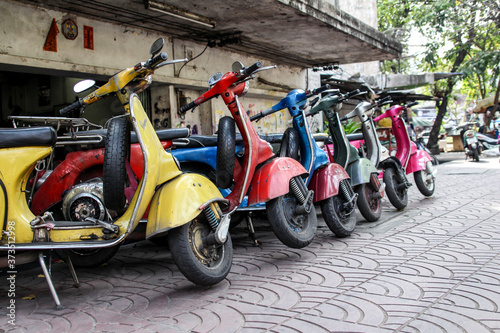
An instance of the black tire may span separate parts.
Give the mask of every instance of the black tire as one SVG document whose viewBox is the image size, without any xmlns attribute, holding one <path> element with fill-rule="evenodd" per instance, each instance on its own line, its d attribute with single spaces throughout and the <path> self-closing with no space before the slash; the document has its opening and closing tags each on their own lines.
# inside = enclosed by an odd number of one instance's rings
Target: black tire
<svg viewBox="0 0 500 333">
<path fill-rule="evenodd" d="M 313 206 L 309 214 L 298 215 L 295 213 L 295 209 L 298 203 L 296 197 L 291 193 L 288 194 L 271 200 L 266 203 L 267 216 L 272 229 L 278 239 L 284 244 L 293 248 L 302 248 L 310 244 L 314 238 L 317 227 L 317 220 L 315 208 Z"/>
<path fill-rule="evenodd" d="M 479 155 L 477 147 L 476 149 L 473 149 L 473 161 L 475 161 L 479 162 Z"/>
<path fill-rule="evenodd" d="M 414 173 L 414 179 L 417 187 L 421 193 L 425 196 L 429 197 L 433 195 L 435 188 L 435 180 L 433 179 L 426 181 L 425 178 L 427 178 L 427 173 L 425 170 L 421 170 Z"/>
<path fill-rule="evenodd" d="M 232 242 L 229 234 L 225 243 L 221 245 L 206 245 L 205 238 L 210 233 L 211 228 L 203 217 L 199 217 L 179 227 L 173 229 L 168 232 L 168 240 L 171 253 L 175 263 L 183 275 L 192 282 L 198 285 L 209 286 L 214 285 L 220 282 L 226 277 L 230 270 L 232 263 L 233 253 Z"/>
<path fill-rule="evenodd" d="M 320 202 L 321 212 L 322 210 L 322 215 L 328 227 L 337 237 L 342 238 L 348 237 L 354 230 L 356 226 L 356 220 L 354 216 L 354 208 L 349 212 L 342 211 L 341 207 L 346 202 L 340 195 L 336 195 L 338 196 L 331 197 Z"/>
<path fill-rule="evenodd" d="M 366 184 L 359 184 L 354 189 L 356 193 L 358 193 L 357 205 L 360 212 L 367 222 L 374 222 L 379 220 L 381 216 L 382 211 L 380 198 L 376 199 L 372 198 L 374 191 Z"/>
<path fill-rule="evenodd" d="M 105 143 L 105 148 L 103 168 L 103 191 L 104 203 L 107 209 L 116 211 L 119 214 L 123 212 L 126 204 L 125 190 L 127 179 L 126 163 L 130 154 L 130 126 L 127 118 L 122 117 L 118 117 L 111 120 L 108 127 Z"/>
<path fill-rule="evenodd" d="M 226 116 L 220 119 L 218 127 L 217 157 L 216 162 L 216 186 L 224 189 L 230 187 L 233 181 L 234 170 L 235 166 L 235 147 L 236 141 L 235 122 L 233 118 Z"/>
<path fill-rule="evenodd" d="M 397 188 L 402 184 L 404 184 L 404 180 L 400 179 L 397 171 L 393 168 L 388 168 L 384 170 L 383 180 L 386 185 L 385 189 L 389 200 L 394 207 L 399 210 L 403 209 L 407 206 L 408 202 L 408 189 L 405 187 Z"/>
<path fill-rule="evenodd" d="M 281 144 L 280 149 L 278 155 L 280 157 L 290 157 L 298 161 L 299 161 L 299 132 L 294 128 L 292 127 L 287 129 L 283 135 Z"/>
<path fill-rule="evenodd" d="M 59 250 L 55 250 L 56 254 L 64 261 L 67 261 L 66 254 L 70 257 L 73 266 L 78 267 L 87 268 L 94 267 L 98 267 L 108 262 L 117 252 L 122 244 L 119 244 L 114 246 L 110 247 L 94 249 L 79 249 Z"/>
</svg>

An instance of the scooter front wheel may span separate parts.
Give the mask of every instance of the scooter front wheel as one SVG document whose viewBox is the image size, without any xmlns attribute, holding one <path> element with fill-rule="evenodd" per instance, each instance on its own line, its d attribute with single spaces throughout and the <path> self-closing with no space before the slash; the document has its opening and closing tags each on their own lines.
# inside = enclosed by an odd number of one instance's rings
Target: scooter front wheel
<svg viewBox="0 0 500 333">
<path fill-rule="evenodd" d="M 375 195 L 375 191 L 369 187 L 366 183 L 355 186 L 355 191 L 358 195 L 357 203 L 359 211 L 366 221 L 370 222 L 374 222 L 379 220 L 381 216 L 382 209 L 381 208 L 381 198 Z"/>
<path fill-rule="evenodd" d="M 354 204 L 350 211 L 343 209 L 343 205 L 347 202 L 338 195 L 337 196 L 331 197 L 320 202 L 320 205 L 323 217 L 328 227 L 337 237 L 342 238 L 347 237 L 352 234 L 356 226 L 356 220 L 354 212 Z"/>
<path fill-rule="evenodd" d="M 408 190 L 405 184 L 404 180 L 401 179 L 394 168 L 386 168 L 384 172 L 383 180 L 386 185 L 385 189 L 389 200 L 394 207 L 399 210 L 403 209 L 407 206 L 408 202 Z"/>
<path fill-rule="evenodd" d="M 284 244 L 293 248 L 302 248 L 310 244 L 314 238 L 317 227 L 317 221 L 316 212 L 313 205 L 309 213 L 297 214 L 296 209 L 298 205 L 296 197 L 291 192 L 289 194 L 273 199 L 266 203 L 266 209 L 269 222 L 277 238 Z"/>
<path fill-rule="evenodd" d="M 229 234 L 225 244 L 207 244 L 207 237 L 212 230 L 208 223 L 201 215 L 189 222 L 169 231 L 167 235 L 170 249 L 173 258 L 178 268 L 184 276 L 192 282 L 198 285 L 210 286 L 219 283 L 226 277 L 230 270 L 232 263 L 233 253 L 232 242 Z"/>
<path fill-rule="evenodd" d="M 414 173 L 414 177 L 416 185 L 420 192 L 425 196 L 429 197 L 433 195 L 435 188 L 435 180 L 432 176 L 431 178 L 430 175 L 426 170 L 421 170 Z"/>
</svg>

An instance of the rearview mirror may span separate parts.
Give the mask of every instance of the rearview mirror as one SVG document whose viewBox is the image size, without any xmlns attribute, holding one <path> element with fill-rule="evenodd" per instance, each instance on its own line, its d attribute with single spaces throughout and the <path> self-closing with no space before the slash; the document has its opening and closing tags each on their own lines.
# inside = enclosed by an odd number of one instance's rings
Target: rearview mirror
<svg viewBox="0 0 500 333">
<path fill-rule="evenodd" d="M 95 85 L 95 82 L 96 81 L 88 79 L 90 80 L 84 80 L 79 82 L 75 84 L 73 89 L 75 93 L 80 93 L 85 91 L 91 88 Z"/>
</svg>

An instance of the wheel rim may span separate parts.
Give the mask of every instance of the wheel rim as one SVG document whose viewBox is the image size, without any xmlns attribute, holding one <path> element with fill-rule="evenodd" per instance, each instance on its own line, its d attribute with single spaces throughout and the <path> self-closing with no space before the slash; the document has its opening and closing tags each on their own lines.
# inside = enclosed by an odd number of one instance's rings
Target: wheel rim
<svg viewBox="0 0 500 333">
<path fill-rule="evenodd" d="M 368 200 L 368 203 L 371 211 L 375 213 L 377 213 L 380 209 L 380 200 L 373 197 L 373 195 L 374 191 L 367 186 L 365 186 L 365 195 Z"/>
<path fill-rule="evenodd" d="M 222 260 L 218 260 L 224 257 L 224 247 L 220 245 L 207 245 L 206 239 L 211 230 L 206 224 L 202 223 L 197 219 L 194 219 L 190 224 L 188 234 L 189 243 L 193 254 L 200 264 L 208 268 L 215 268 L 219 265 Z"/>
<path fill-rule="evenodd" d="M 423 170 L 420 175 L 422 179 L 421 179 L 426 188 L 430 191 L 433 190 L 434 186 L 434 179 L 431 177 L 427 177 L 432 173 L 427 172 L 427 170 Z"/>
<path fill-rule="evenodd" d="M 283 209 L 286 220 L 291 229 L 297 232 L 301 231 L 305 228 L 306 220 L 306 216 L 302 215 L 297 215 L 295 212 L 297 204 L 295 197 L 289 196 L 285 196 L 283 200 Z"/>
<path fill-rule="evenodd" d="M 404 201 L 407 191 L 407 189 L 399 186 L 400 185 L 404 184 L 403 183 L 395 173 L 393 173 L 392 178 L 394 184 L 396 184 L 395 192 L 398 198 L 402 201 Z"/>
<path fill-rule="evenodd" d="M 349 219 L 353 209 L 354 211 L 354 206 L 350 212 L 348 212 L 341 208 L 345 201 L 338 197 L 334 197 L 333 200 L 334 211 L 337 212 L 338 217 L 340 222 L 342 225 L 346 225 L 349 223 Z"/>
</svg>

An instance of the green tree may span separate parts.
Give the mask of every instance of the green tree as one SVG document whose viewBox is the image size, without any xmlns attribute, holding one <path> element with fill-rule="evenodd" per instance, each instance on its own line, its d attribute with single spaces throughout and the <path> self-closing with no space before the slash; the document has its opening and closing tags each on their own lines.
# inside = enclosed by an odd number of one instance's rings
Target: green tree
<svg viewBox="0 0 500 333">
<path fill-rule="evenodd" d="M 397 25 L 407 28 L 411 26 L 419 30 L 427 39 L 423 56 L 418 60 L 422 71 L 463 73 L 463 76 L 452 76 L 434 83 L 431 88 L 433 95 L 441 99 L 436 104 L 438 111 L 436 120 L 431 131 L 428 143 L 428 148 L 437 145 L 439 130 L 458 81 L 465 79 L 463 87 L 470 89 L 468 95 L 475 95 L 470 91 L 477 90 L 476 96 L 468 96 L 472 98 L 486 95 L 492 91 L 499 95 L 500 85 L 498 72 L 500 19 L 500 5 L 497 0 L 379 0 L 379 25 L 385 29 L 390 29 L 388 25 Z M 393 14 L 401 17 L 389 18 Z"/>
</svg>

